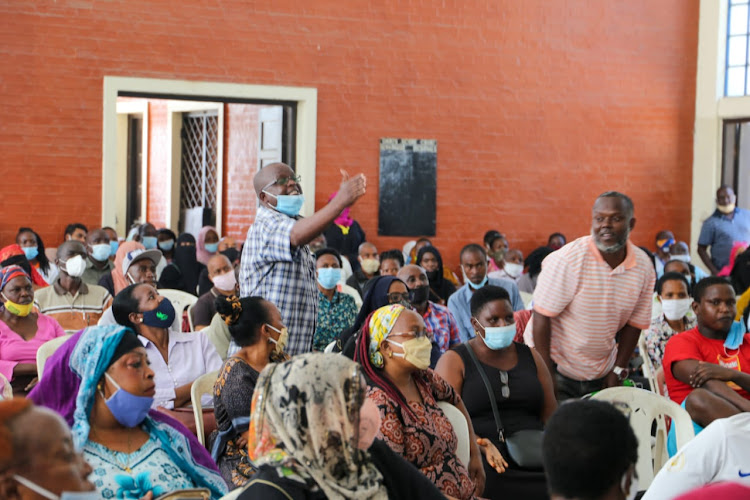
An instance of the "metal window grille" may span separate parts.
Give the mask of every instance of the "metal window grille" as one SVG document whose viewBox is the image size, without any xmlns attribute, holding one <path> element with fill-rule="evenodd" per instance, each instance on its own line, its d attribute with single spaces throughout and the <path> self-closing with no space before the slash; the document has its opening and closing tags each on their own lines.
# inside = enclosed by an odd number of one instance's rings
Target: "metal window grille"
<svg viewBox="0 0 750 500">
<path fill-rule="evenodd" d="M 218 141 L 218 118 L 216 113 L 192 113 L 184 115 L 181 135 L 182 141 L 181 208 L 186 209 L 199 207 L 210 208 L 215 208 L 217 197 Z"/>
</svg>

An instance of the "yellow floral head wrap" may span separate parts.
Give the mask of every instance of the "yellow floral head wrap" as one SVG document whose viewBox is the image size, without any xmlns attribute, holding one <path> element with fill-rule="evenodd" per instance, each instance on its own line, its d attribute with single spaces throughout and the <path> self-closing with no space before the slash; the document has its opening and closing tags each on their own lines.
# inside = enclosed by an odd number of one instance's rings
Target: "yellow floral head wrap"
<svg viewBox="0 0 750 500">
<path fill-rule="evenodd" d="M 378 350 L 381 344 L 390 334 L 400 314 L 406 309 L 403 305 L 397 304 L 392 304 L 377 309 L 372 315 L 369 324 L 370 340 L 368 352 L 370 360 L 374 366 L 379 368 L 383 366 L 384 362 L 382 355 Z"/>
</svg>

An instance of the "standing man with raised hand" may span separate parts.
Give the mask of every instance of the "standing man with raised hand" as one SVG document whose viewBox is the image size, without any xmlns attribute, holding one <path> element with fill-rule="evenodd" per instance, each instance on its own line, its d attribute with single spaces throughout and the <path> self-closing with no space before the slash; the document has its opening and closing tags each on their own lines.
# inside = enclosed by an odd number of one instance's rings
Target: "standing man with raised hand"
<svg viewBox="0 0 750 500">
<path fill-rule="evenodd" d="M 248 231 L 241 261 L 240 280 L 241 297 L 260 296 L 276 305 L 281 313 L 284 324 L 288 327 L 289 337 L 286 352 L 292 355 L 311 351 L 318 307 L 315 260 L 307 245 L 330 225 L 344 209 L 353 205 L 366 192 L 366 179 L 361 173 L 351 178 L 342 170 L 343 179 L 337 194 L 330 202 L 310 217 L 303 218 L 298 214 L 304 202 L 299 178 L 287 164 L 275 163 L 262 168 L 255 176 L 253 183 L 260 205 L 254 222 Z"/>
<path fill-rule="evenodd" d="M 648 256 L 628 239 L 635 223 L 633 203 L 629 197 L 619 192 L 610 191 L 602 194 L 595 201 L 592 212 L 591 236 L 582 237 L 549 255 L 544 261 L 534 294 L 533 335 L 535 346 L 546 362 L 556 384 L 558 400 L 578 398 L 603 388 L 619 385 L 628 375 L 629 362 L 642 330 L 649 328 L 655 276 L 653 265 Z"/>
</svg>

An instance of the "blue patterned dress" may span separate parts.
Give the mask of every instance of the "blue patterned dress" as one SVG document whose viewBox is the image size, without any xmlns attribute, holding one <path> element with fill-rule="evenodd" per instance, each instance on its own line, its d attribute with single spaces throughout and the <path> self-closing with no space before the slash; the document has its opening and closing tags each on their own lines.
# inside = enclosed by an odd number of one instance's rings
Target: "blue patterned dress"
<svg viewBox="0 0 750 500">
<path fill-rule="evenodd" d="M 84 445 L 83 452 L 86 459 L 94 470 L 88 478 L 94 483 L 102 498 L 139 499 L 149 491 L 153 491 L 154 497 L 177 490 L 196 487 L 190 477 L 178 467 L 174 463 L 160 445 L 159 441 L 152 435 L 145 444 L 131 454 L 111 450 L 100 444 L 89 440 Z"/>
</svg>

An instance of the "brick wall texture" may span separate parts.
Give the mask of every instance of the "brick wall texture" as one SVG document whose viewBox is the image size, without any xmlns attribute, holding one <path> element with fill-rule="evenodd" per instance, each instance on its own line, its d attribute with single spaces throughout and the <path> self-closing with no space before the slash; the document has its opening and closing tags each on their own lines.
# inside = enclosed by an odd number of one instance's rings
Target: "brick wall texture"
<svg viewBox="0 0 750 500">
<path fill-rule="evenodd" d="M 102 83 L 104 75 L 314 87 L 318 89 L 316 204 L 319 208 L 340 182 L 339 168 L 365 173 L 370 181 L 367 194 L 352 212 L 379 249 L 401 245 L 406 238 L 377 238 L 378 140 L 382 137 L 438 139 L 438 193 L 436 245 L 443 250 L 448 264 L 455 266 L 461 244 L 479 240 L 488 228 L 498 228 L 527 253 L 557 230 L 572 238 L 589 232 L 590 208 L 597 193 L 614 188 L 634 197 L 638 221 L 633 240 L 652 247 L 655 231 L 671 227 L 680 239 L 689 239 L 692 155 L 699 0 L 525 0 L 293 1 L 289 0 L 225 1 L 62 0 L 57 2 L 16 0 L 0 3 L 0 105 L 6 114 L 0 125 L 3 207 L 0 244 L 10 243 L 19 225 L 33 225 L 52 247 L 60 241 L 65 224 L 77 220 L 96 227 L 101 221 L 102 135 Z M 239 176 L 244 156 L 229 147 L 224 191 L 226 203 L 225 231 L 243 235 L 252 219 L 255 202 L 250 179 Z M 226 134 L 251 117 L 228 114 Z M 152 173 L 165 152 L 150 150 Z M 152 129 L 162 116 L 151 110 Z M 148 213 L 163 214 L 164 207 L 152 206 Z"/>
</svg>

